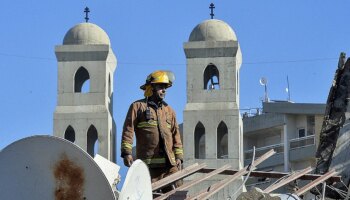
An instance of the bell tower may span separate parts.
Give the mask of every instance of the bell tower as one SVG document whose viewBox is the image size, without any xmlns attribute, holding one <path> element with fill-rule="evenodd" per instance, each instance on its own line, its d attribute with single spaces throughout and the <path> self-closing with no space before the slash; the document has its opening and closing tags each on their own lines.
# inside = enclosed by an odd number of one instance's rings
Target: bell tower
<svg viewBox="0 0 350 200">
<path fill-rule="evenodd" d="M 191 33 L 188 42 L 184 43 L 184 49 L 187 61 L 187 103 L 184 112 L 183 134 L 184 152 L 184 162 L 187 166 L 196 162 L 200 163 L 205 162 L 208 167 L 218 168 L 225 164 L 231 164 L 233 169 L 238 169 L 242 168 L 243 162 L 243 138 L 242 121 L 239 110 L 239 71 L 242 61 L 242 57 L 240 47 L 235 34 L 231 27 L 226 23 L 220 20 L 212 19 L 201 22 L 195 27 Z M 235 183 L 228 186 L 229 188 L 219 193 L 215 199 L 226 199 L 234 190 L 235 192 L 240 184 Z"/>
<path fill-rule="evenodd" d="M 68 140 L 76 144 L 89 153 L 92 157 L 97 153 L 111 161 L 115 161 L 116 143 L 115 133 L 116 127 L 113 118 L 113 78 L 117 63 L 116 58 L 112 50 L 109 38 L 103 29 L 94 24 L 86 22 L 77 25 L 71 28 L 66 34 L 63 41 L 63 45 L 56 46 L 55 52 L 58 63 L 58 86 L 57 105 L 54 114 L 54 135 Z"/>
</svg>

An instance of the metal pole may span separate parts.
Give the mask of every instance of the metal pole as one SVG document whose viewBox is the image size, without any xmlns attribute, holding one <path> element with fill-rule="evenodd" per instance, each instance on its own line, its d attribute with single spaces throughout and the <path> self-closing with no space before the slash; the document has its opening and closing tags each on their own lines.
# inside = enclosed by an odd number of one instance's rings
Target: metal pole
<svg viewBox="0 0 350 200">
<path fill-rule="evenodd" d="M 283 142 L 284 146 L 283 147 L 284 163 L 284 172 L 288 172 L 289 170 L 289 149 L 288 132 L 288 128 L 286 123 L 284 126 L 283 124 Z M 288 121 L 288 118 L 287 119 Z"/>
<path fill-rule="evenodd" d="M 326 186 L 326 182 L 323 182 L 323 186 L 322 195 L 322 200 L 325 200 L 325 196 Z"/>
<path fill-rule="evenodd" d="M 287 77 L 287 83 L 288 97 L 288 101 L 290 101 L 290 93 L 289 82 L 288 75 Z"/>
</svg>

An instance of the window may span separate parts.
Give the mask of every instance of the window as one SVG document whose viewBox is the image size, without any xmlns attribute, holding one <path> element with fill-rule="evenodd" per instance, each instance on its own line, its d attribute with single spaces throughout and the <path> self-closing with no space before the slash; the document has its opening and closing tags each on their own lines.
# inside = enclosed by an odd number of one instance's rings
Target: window
<svg viewBox="0 0 350 200">
<path fill-rule="evenodd" d="M 73 127 L 69 125 L 66 130 L 64 136 L 65 139 L 73 143 L 75 142 L 75 132 L 73 128 L 71 128 Z"/>
<path fill-rule="evenodd" d="M 307 136 L 306 135 L 305 128 L 299 128 L 298 131 L 298 136 L 299 138 Z"/>
<path fill-rule="evenodd" d="M 90 77 L 88 72 L 84 67 L 80 67 L 77 71 L 74 78 L 74 92 L 79 93 L 86 93 L 90 92 Z"/>
<path fill-rule="evenodd" d="M 96 129 L 95 126 L 91 125 L 88 130 L 87 135 L 87 152 L 90 156 L 94 157 L 98 152 L 98 134 Z"/>
<path fill-rule="evenodd" d="M 227 158 L 228 156 L 228 130 L 226 124 L 222 121 L 221 121 L 217 129 L 217 158 L 220 159 Z"/>
<path fill-rule="evenodd" d="M 315 116 L 307 116 L 307 135 L 314 135 L 315 133 Z"/>
<path fill-rule="evenodd" d="M 202 123 L 200 122 L 198 122 L 195 128 L 195 133 L 194 131 L 195 139 L 195 158 L 197 159 L 201 159 L 205 158 L 205 129 Z"/>
<path fill-rule="evenodd" d="M 219 72 L 217 68 L 214 64 L 210 63 L 206 68 L 204 72 L 204 89 L 207 90 L 213 90 L 220 89 L 219 78 Z"/>
</svg>

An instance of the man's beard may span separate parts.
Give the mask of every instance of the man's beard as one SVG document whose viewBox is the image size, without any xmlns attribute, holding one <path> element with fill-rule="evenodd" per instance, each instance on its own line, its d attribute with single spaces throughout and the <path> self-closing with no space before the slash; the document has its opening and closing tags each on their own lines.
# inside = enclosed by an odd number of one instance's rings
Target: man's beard
<svg viewBox="0 0 350 200">
<path fill-rule="evenodd" d="M 164 92 L 163 94 L 160 94 L 155 91 L 153 91 L 153 100 L 159 102 L 163 101 L 165 97 L 165 96 Z"/>
<path fill-rule="evenodd" d="M 158 101 L 163 101 L 165 97 L 165 94 L 158 94 L 157 93 L 156 98 Z"/>
</svg>

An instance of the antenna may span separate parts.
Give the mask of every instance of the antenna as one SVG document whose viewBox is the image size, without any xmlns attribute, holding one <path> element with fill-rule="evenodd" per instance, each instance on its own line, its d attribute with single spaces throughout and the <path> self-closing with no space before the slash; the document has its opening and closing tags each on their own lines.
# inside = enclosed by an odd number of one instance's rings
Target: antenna
<svg viewBox="0 0 350 200">
<path fill-rule="evenodd" d="M 265 77 L 261 77 L 259 81 L 262 86 L 264 86 L 265 91 L 264 96 L 265 96 L 264 101 L 265 102 L 269 102 L 269 100 L 267 90 L 267 84 L 268 82 L 266 78 Z"/>
<path fill-rule="evenodd" d="M 287 86 L 286 91 L 288 96 L 287 99 L 289 103 L 291 99 L 290 96 L 290 90 L 289 83 L 288 74 L 287 76 Z"/>
</svg>

